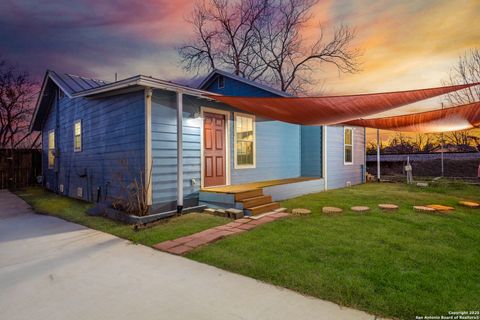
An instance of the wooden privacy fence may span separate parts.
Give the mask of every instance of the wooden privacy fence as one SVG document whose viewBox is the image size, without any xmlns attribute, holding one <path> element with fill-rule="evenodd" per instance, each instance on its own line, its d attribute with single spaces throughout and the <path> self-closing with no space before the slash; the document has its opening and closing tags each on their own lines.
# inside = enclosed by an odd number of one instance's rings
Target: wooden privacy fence
<svg viewBox="0 0 480 320">
<path fill-rule="evenodd" d="M 33 185 L 36 183 L 36 177 L 42 174 L 41 163 L 41 150 L 21 149 L 0 149 L 0 189 L 11 188 L 21 188 Z"/>
</svg>

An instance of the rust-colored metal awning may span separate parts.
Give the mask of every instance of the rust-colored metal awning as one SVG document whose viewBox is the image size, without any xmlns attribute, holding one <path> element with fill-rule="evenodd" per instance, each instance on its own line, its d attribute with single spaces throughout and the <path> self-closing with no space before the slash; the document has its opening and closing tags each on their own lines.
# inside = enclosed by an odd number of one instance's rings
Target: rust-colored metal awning
<svg viewBox="0 0 480 320">
<path fill-rule="evenodd" d="M 210 98 L 247 112 L 263 117 L 290 123 L 306 125 L 328 125 L 342 123 L 359 119 L 412 103 L 470 87 L 480 83 L 474 83 L 472 84 L 466 84 L 425 89 L 393 92 L 337 96 L 311 97 L 270 97 L 266 98 L 230 96 L 206 95 Z"/>
<path fill-rule="evenodd" d="M 469 104 L 443 109 L 405 115 L 389 117 L 369 119 L 362 119 L 345 122 L 344 124 L 367 127 L 371 128 L 389 130 L 407 132 L 420 132 L 424 133 L 431 132 L 443 132 L 463 130 L 480 126 L 480 102 L 476 102 Z"/>
</svg>

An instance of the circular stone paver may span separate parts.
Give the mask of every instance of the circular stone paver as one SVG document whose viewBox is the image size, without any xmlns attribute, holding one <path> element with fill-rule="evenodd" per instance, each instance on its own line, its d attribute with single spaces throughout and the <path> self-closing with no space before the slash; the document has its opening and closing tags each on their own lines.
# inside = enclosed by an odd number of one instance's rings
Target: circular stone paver
<svg viewBox="0 0 480 320">
<path fill-rule="evenodd" d="M 460 201 L 459 204 L 466 207 L 473 208 L 480 208 L 480 204 L 476 202 L 470 201 Z"/>
<path fill-rule="evenodd" d="M 351 207 L 351 210 L 355 212 L 360 212 L 358 213 L 366 212 L 370 210 L 370 208 L 366 206 L 355 206 Z"/>
<path fill-rule="evenodd" d="M 306 215 L 311 214 L 311 210 L 303 208 L 294 208 L 296 209 L 292 209 L 292 215 Z"/>
<path fill-rule="evenodd" d="M 425 206 L 413 206 L 413 207 L 416 211 L 425 212 L 434 212 L 437 211 L 433 208 L 432 208 Z"/>
<path fill-rule="evenodd" d="M 437 211 L 450 211 L 456 209 L 453 207 L 441 205 L 431 204 L 433 205 L 427 205 L 427 207 L 435 209 Z"/>
<path fill-rule="evenodd" d="M 378 207 L 383 210 L 391 210 L 389 211 L 397 210 L 398 208 L 398 206 L 394 204 L 379 204 Z"/>
<path fill-rule="evenodd" d="M 343 209 L 335 207 L 323 207 L 322 210 L 323 213 L 332 214 L 340 213 L 344 210 Z"/>
</svg>

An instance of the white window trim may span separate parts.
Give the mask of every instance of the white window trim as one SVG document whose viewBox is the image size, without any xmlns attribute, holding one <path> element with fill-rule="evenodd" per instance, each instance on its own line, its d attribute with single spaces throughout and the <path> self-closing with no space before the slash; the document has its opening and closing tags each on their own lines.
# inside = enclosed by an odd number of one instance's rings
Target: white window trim
<svg viewBox="0 0 480 320">
<path fill-rule="evenodd" d="M 55 140 L 56 136 L 55 129 L 53 129 L 48 131 L 47 140 L 47 165 L 48 169 L 54 169 L 55 167 L 55 153 L 56 145 Z M 50 148 L 50 134 L 53 133 L 53 137 L 54 145 L 53 149 Z M 53 156 L 54 158 L 53 165 L 50 165 L 50 150 L 53 150 Z"/>
<path fill-rule="evenodd" d="M 234 122 L 233 126 L 234 142 L 234 169 L 251 169 L 256 168 L 256 121 L 255 115 L 248 114 L 242 113 L 234 112 Z M 240 117 L 238 116 L 243 117 L 251 118 L 253 122 L 252 124 L 253 128 L 253 164 L 251 165 L 238 165 L 237 162 L 237 150 L 236 146 L 237 144 L 236 129 L 237 117 Z"/>
<path fill-rule="evenodd" d="M 343 155 L 344 165 L 353 165 L 354 163 L 354 128 L 352 127 L 344 127 L 343 134 Z M 347 162 L 345 161 L 346 151 L 345 153 L 345 148 L 347 145 L 345 142 L 345 134 L 346 130 L 351 130 L 352 135 L 351 139 L 352 155 L 352 160 L 351 162 Z"/>
<path fill-rule="evenodd" d="M 74 152 L 81 152 L 83 148 L 83 124 L 81 119 L 77 119 L 79 120 L 74 121 L 73 130 L 73 142 Z M 75 131 L 77 122 L 78 123 L 80 123 L 80 148 L 77 148 L 75 145 L 75 136 L 76 138 Z"/>
<path fill-rule="evenodd" d="M 231 144 L 230 139 L 230 124 L 231 112 L 223 110 L 207 107 L 201 107 L 200 115 L 201 115 L 200 133 L 201 147 L 201 189 L 205 188 L 204 187 L 204 112 L 220 114 L 225 116 L 225 137 L 226 159 L 226 185 L 230 185 L 231 181 L 231 167 L 230 158 L 231 154 L 230 145 Z"/>
</svg>

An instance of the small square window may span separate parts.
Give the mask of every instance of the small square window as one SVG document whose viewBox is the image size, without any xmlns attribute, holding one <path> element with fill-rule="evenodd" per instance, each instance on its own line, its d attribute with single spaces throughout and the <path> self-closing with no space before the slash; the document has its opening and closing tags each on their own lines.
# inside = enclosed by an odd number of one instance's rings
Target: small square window
<svg viewBox="0 0 480 320">
<path fill-rule="evenodd" d="M 225 81 L 224 76 L 220 75 L 220 77 L 219 75 L 217 79 L 218 81 L 218 88 L 220 89 L 225 87 Z"/>
</svg>

